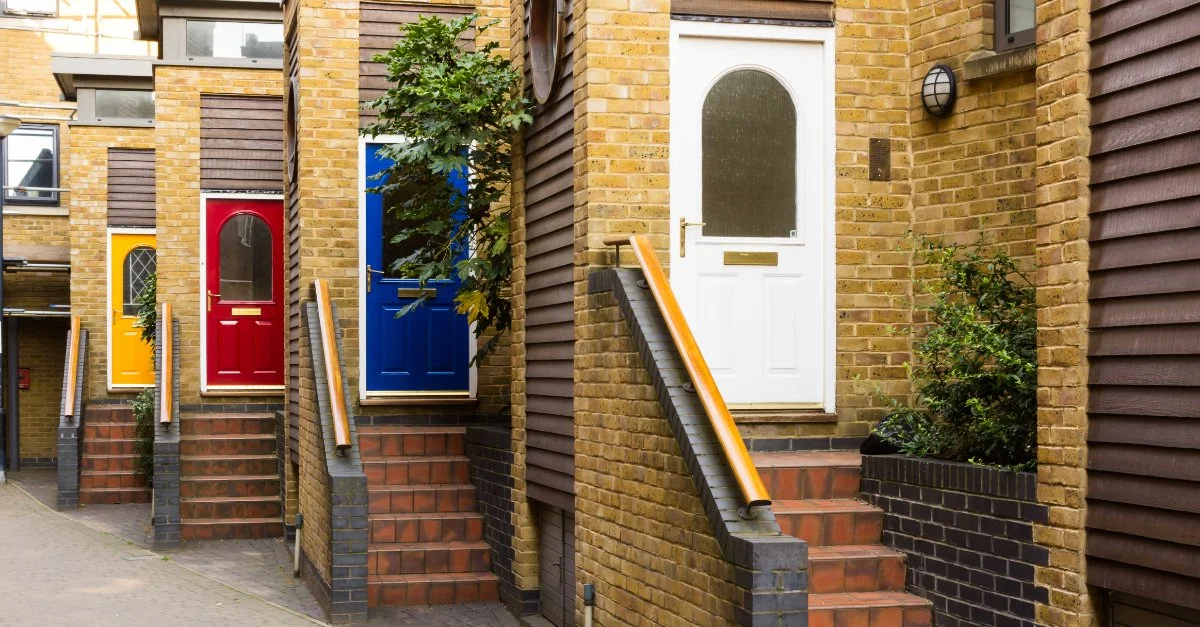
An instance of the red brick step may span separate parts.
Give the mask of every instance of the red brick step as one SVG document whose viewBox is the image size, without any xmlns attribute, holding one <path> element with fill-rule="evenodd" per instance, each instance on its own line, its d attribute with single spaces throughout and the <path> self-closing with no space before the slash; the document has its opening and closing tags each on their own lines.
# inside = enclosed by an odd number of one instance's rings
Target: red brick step
<svg viewBox="0 0 1200 627">
<path fill-rule="evenodd" d="M 483 539 L 484 527 L 482 515 L 475 512 L 452 512 L 450 513 L 401 513 L 371 514 L 370 519 L 370 541 L 383 543 L 402 542 L 436 542 L 475 541 Z"/>
<path fill-rule="evenodd" d="M 189 457 L 202 456 L 257 455 L 275 454 L 276 439 L 274 434 L 230 434 L 226 435 L 192 435 L 180 437 L 180 455 Z"/>
<path fill-rule="evenodd" d="M 459 542 L 399 543 L 371 543 L 368 550 L 368 575 L 389 575 L 412 574 L 489 572 L 491 567 L 490 548 L 484 541 Z"/>
<path fill-rule="evenodd" d="M 149 503 L 151 499 L 151 494 L 149 490 L 143 487 L 135 488 L 104 488 L 80 489 L 79 502 L 82 505 L 106 504 Z"/>
<path fill-rule="evenodd" d="M 905 557 L 903 553 L 877 545 L 845 545 L 841 546 L 809 546 L 810 585 L 809 593 L 826 593 L 888 591 L 905 591 Z"/>
<path fill-rule="evenodd" d="M 394 486 L 420 484 L 464 484 L 469 482 L 469 458 L 462 455 L 393 457 L 364 460 L 363 465 L 364 471 L 370 483 L 381 485 L 385 484 Z"/>
<path fill-rule="evenodd" d="M 244 539 L 278 537 L 283 535 L 283 524 L 279 517 L 273 518 L 249 519 L 184 519 L 181 523 L 181 536 L 184 541 L 227 539 Z"/>
<path fill-rule="evenodd" d="M 250 497 L 216 497 L 180 498 L 181 518 L 185 520 L 214 519 L 245 519 L 264 518 L 279 519 L 282 513 L 280 498 L 276 496 L 271 497 L 254 496 Z"/>
<path fill-rule="evenodd" d="M 368 606 L 390 605 L 395 606 L 436 605 L 493 601 L 499 600 L 497 577 L 490 573 L 450 573 L 444 574 L 392 575 L 379 575 L 371 577 L 368 584 Z"/>
<path fill-rule="evenodd" d="M 270 414 L 199 414 L 184 416 L 180 422 L 180 435 L 220 435 L 275 434 L 276 428 L 274 416 Z"/>
<path fill-rule="evenodd" d="M 861 461 L 858 452 L 838 451 L 820 451 L 816 452 L 757 453 L 753 455 L 753 460 L 772 499 L 776 501 L 810 499 L 852 499 L 858 497 L 860 487 Z"/>
<path fill-rule="evenodd" d="M 804 540 L 812 546 L 855 545 L 878 544 L 882 533 L 882 511 L 868 504 L 848 499 L 832 499 L 828 500 L 774 501 L 772 508 L 782 532 Z"/>
<path fill-rule="evenodd" d="M 278 461 L 276 455 L 268 454 L 266 455 L 236 455 L 214 456 L 181 456 L 181 476 L 201 475 L 206 476 L 254 475 L 276 475 L 278 467 Z"/>
<path fill-rule="evenodd" d="M 404 513 L 465 512 L 476 511 L 475 489 L 469 484 L 464 485 L 418 485 L 370 487 L 368 499 L 369 513 Z"/>
<path fill-rule="evenodd" d="M 843 626 L 868 627 L 928 627 L 932 625 L 932 606 L 930 602 L 917 596 L 901 592 L 862 592 L 856 593 L 809 594 L 809 627 L 839 627 Z"/>
</svg>

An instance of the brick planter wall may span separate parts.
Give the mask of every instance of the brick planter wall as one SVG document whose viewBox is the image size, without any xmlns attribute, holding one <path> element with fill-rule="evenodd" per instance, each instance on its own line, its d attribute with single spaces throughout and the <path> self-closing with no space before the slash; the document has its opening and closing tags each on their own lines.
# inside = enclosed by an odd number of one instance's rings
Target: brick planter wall
<svg viewBox="0 0 1200 627">
<path fill-rule="evenodd" d="M 908 590 L 933 601 L 937 626 L 1034 626 L 1035 603 L 1047 603 L 1048 591 L 1034 583 L 1035 567 L 1048 564 L 1048 550 L 1033 543 L 1033 523 L 1047 521 L 1048 507 L 1036 503 L 1036 474 L 1014 473 L 946 461 L 892 456 L 863 456 L 861 489 L 866 500 L 884 511 L 883 543 L 906 554 L 908 562 Z"/>
</svg>

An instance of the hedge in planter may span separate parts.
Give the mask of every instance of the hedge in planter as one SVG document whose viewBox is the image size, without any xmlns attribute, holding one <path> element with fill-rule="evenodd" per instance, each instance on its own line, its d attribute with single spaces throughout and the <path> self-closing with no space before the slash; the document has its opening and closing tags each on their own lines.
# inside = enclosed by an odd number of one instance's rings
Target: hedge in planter
<svg viewBox="0 0 1200 627">
<path fill-rule="evenodd" d="M 1026 471 L 1036 466 L 1036 389 L 1037 385 L 1035 288 L 1013 259 L 1002 252 L 988 257 L 979 246 L 968 249 L 931 240 L 919 240 L 917 256 L 937 270 L 937 276 L 923 285 L 929 304 L 917 308 L 926 313 L 928 325 L 914 347 L 915 362 L 908 365 L 917 393 L 917 406 L 907 407 L 893 400 L 891 412 L 877 425 L 875 433 L 902 453 L 919 457 L 933 457 Z"/>
</svg>

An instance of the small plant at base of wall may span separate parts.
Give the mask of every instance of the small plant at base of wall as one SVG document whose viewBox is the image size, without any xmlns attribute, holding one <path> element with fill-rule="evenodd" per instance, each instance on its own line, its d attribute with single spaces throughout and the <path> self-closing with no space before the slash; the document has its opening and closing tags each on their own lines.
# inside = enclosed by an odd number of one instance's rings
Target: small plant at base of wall
<svg viewBox="0 0 1200 627">
<path fill-rule="evenodd" d="M 937 276 L 922 285 L 929 304 L 918 307 L 929 322 L 914 346 L 915 363 L 907 364 L 917 393 L 917 407 L 907 407 L 890 398 L 891 412 L 875 427 L 875 435 L 902 453 L 913 456 L 941 458 L 1015 470 L 1029 470 L 1036 467 L 1036 397 L 1037 381 L 1035 288 L 1014 260 L 1002 252 L 987 256 L 980 246 L 965 248 L 921 238 L 916 249 L 919 259 L 937 270 Z"/>
<path fill-rule="evenodd" d="M 135 422 L 135 434 L 134 451 L 137 456 L 135 464 L 136 471 L 146 478 L 147 485 L 151 485 L 154 471 L 155 405 L 155 388 L 147 388 L 141 392 L 131 401 Z M 155 343 L 157 316 L 156 275 L 151 274 L 147 279 L 142 290 L 136 298 L 138 325 L 141 329 L 141 340 L 152 345 Z"/>
</svg>

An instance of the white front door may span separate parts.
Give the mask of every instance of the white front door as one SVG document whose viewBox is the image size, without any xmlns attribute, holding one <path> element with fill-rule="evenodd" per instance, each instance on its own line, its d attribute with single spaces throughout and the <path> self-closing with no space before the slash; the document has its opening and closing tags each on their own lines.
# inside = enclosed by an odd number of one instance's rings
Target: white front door
<svg viewBox="0 0 1200 627">
<path fill-rule="evenodd" d="M 671 52 L 671 283 L 728 404 L 832 409 L 832 218 L 832 29 L 678 22 L 673 24 Z"/>
</svg>

